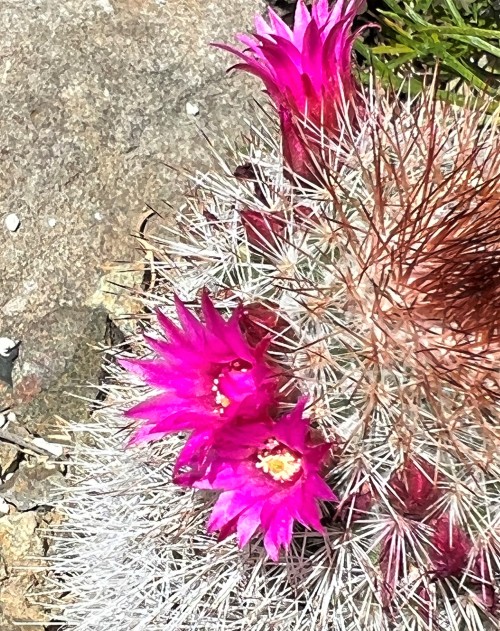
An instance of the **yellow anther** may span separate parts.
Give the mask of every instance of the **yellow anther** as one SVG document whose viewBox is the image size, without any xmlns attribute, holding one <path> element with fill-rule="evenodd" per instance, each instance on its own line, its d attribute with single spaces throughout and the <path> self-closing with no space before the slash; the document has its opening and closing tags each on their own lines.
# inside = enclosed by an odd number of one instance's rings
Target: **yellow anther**
<svg viewBox="0 0 500 631">
<path fill-rule="evenodd" d="M 301 460 L 288 451 L 285 451 L 281 453 L 269 454 L 264 453 L 258 455 L 259 462 L 256 463 L 256 467 L 262 469 L 263 472 L 270 475 L 274 480 L 282 482 L 288 481 L 294 477 L 301 469 Z"/>
</svg>

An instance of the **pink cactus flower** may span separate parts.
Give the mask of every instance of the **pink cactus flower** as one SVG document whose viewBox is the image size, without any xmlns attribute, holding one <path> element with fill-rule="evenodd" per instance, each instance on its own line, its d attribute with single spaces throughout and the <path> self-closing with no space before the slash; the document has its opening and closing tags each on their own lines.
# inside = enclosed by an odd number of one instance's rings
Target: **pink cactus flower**
<svg viewBox="0 0 500 631">
<path fill-rule="evenodd" d="M 330 443 L 312 444 L 309 422 L 303 415 L 305 400 L 301 400 L 291 413 L 283 416 L 275 422 L 268 418 L 254 423 L 227 426 L 221 437 L 221 442 L 215 445 L 213 460 L 204 478 L 195 484 L 196 487 L 222 491 L 212 513 L 208 526 L 209 532 L 220 531 L 220 539 L 236 532 L 239 548 L 244 547 L 259 529 L 264 535 L 264 546 L 271 559 L 278 561 L 280 548 L 288 549 L 292 539 L 293 524 L 296 520 L 305 527 L 323 532 L 319 500 L 333 501 L 337 498 L 322 477 L 320 471 L 330 449 Z"/>
<path fill-rule="evenodd" d="M 193 459 L 202 460 L 203 455 L 210 446 L 213 434 L 217 429 L 237 417 L 240 421 L 267 411 L 274 401 L 276 383 L 275 370 L 266 363 L 265 354 L 268 341 L 263 335 L 259 345 L 251 347 L 242 334 L 239 324 L 242 310 L 236 310 L 227 322 L 221 317 L 205 291 L 202 298 L 203 323 L 194 316 L 179 299 L 175 299 L 180 328 L 159 311 L 157 316 L 168 340 L 145 338 L 147 343 L 157 354 L 157 359 L 140 359 L 122 360 L 121 364 L 130 371 L 140 376 L 143 381 L 161 392 L 127 411 L 126 417 L 145 420 L 132 437 L 131 444 L 160 439 L 170 433 L 181 431 L 193 432 L 178 462 L 178 468 Z"/>
<path fill-rule="evenodd" d="M 235 47 L 222 44 L 218 46 L 238 56 L 243 61 L 233 67 L 252 73 L 261 78 L 268 93 L 278 109 L 282 130 L 284 157 L 290 168 L 299 175 L 310 174 L 313 167 L 309 155 L 321 133 L 333 141 L 339 140 L 344 125 L 354 125 L 359 99 L 359 89 L 352 73 L 352 48 L 358 33 L 351 32 L 354 19 L 364 4 L 364 0 L 338 0 L 331 8 L 328 0 L 315 0 L 310 13 L 303 0 L 299 0 L 296 9 L 293 31 L 286 25 L 273 10 L 269 9 L 269 25 L 258 15 L 255 20 L 255 34 L 251 36 L 240 34 L 237 38 L 247 47 L 244 52 Z M 304 143 L 305 121 L 311 123 L 307 127 L 308 142 Z"/>
</svg>

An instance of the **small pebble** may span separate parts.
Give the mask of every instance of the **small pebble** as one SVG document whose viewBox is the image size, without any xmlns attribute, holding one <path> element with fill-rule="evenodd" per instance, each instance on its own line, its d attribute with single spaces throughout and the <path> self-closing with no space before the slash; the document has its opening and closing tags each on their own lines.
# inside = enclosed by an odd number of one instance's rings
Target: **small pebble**
<svg viewBox="0 0 500 631">
<path fill-rule="evenodd" d="M 477 64 L 481 69 L 484 69 L 488 64 L 488 59 L 487 55 L 483 55 L 478 61 Z"/>
<path fill-rule="evenodd" d="M 15 347 L 16 343 L 15 341 L 9 338 L 5 337 L 0 337 L 0 355 L 6 357 L 8 357 L 11 350 Z"/>
<path fill-rule="evenodd" d="M 5 475 L 4 478 L 3 478 L 6 483 L 8 481 L 13 477 L 14 473 L 14 472 L 10 472 Z"/>
<path fill-rule="evenodd" d="M 7 422 L 15 422 L 16 420 L 16 415 L 14 412 L 10 411 L 11 412 L 8 412 L 6 416 Z"/>
<path fill-rule="evenodd" d="M 50 218 L 47 220 L 48 226 L 52 228 L 56 226 L 57 220 L 54 218 Z"/>
<path fill-rule="evenodd" d="M 9 513 L 9 505 L 1 496 L 0 499 L 0 514 L 4 514 L 5 515 Z"/>
<path fill-rule="evenodd" d="M 56 457 L 60 457 L 63 453 L 63 445 L 55 443 L 50 443 L 41 437 L 37 437 L 32 440 L 33 444 L 42 449 L 43 449 L 52 454 Z"/>
<path fill-rule="evenodd" d="M 103 218 L 102 214 L 99 212 L 95 212 L 94 214 L 94 218 L 99 221 L 101 221 Z"/>
<path fill-rule="evenodd" d="M 186 113 L 191 116 L 196 116 L 199 114 L 200 110 L 198 106 L 198 105 L 188 102 L 187 102 L 185 107 L 186 109 Z"/>
<path fill-rule="evenodd" d="M 31 292 L 38 288 L 38 284 L 35 280 L 31 279 L 24 282 L 23 281 L 23 285 L 24 289 L 28 292 Z"/>
<path fill-rule="evenodd" d="M 96 0 L 96 4 L 105 12 L 109 14 L 113 13 L 114 9 L 109 0 Z"/>
<path fill-rule="evenodd" d="M 17 231 L 19 227 L 21 222 L 18 216 L 14 213 L 10 213 L 5 217 L 4 221 L 6 228 L 11 232 L 15 232 Z"/>
</svg>

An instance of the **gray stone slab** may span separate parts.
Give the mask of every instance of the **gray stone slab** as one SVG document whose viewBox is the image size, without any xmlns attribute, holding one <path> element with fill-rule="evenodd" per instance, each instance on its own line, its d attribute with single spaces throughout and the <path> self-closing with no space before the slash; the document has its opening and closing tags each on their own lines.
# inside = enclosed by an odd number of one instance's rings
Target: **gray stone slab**
<svg viewBox="0 0 500 631">
<path fill-rule="evenodd" d="M 254 13 L 262 9 L 258 0 L 2 0 L 0 7 L 0 253 L 0 334 L 23 341 L 13 405 L 22 406 L 59 382 L 68 369 L 74 349 L 96 340 L 85 336 L 99 307 L 110 308 L 101 283 L 112 261 L 137 259 L 137 245 L 129 235 L 136 230 L 138 218 L 147 203 L 168 212 L 161 199 L 177 204 L 184 184 L 165 164 L 187 169 L 207 165 L 209 156 L 197 124 L 213 138 L 238 134 L 250 94 L 258 94 L 259 85 L 250 78 L 225 74 L 231 57 L 208 46 L 214 40 L 232 41 L 235 32 L 247 28 Z M 17 232 L 10 232 L 3 223 L 9 213 L 16 213 L 21 222 Z M 70 380 L 63 378 L 65 389 L 93 376 L 77 370 Z M 200 111 L 196 117 L 186 111 L 187 102 Z M 49 405 L 49 415 L 57 406 L 57 399 Z M 41 431 L 39 423 L 32 419 L 34 430 Z"/>
</svg>

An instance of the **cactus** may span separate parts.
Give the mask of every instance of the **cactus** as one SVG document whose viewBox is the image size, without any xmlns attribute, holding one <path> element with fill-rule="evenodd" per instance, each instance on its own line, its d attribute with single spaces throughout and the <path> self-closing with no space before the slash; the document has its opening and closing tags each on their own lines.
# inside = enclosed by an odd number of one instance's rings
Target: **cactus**
<svg viewBox="0 0 500 631">
<path fill-rule="evenodd" d="M 174 315 L 173 294 L 196 307 L 207 288 L 223 314 L 243 303 L 247 330 L 258 327 L 273 334 L 268 357 L 284 374 L 279 404 L 286 409 L 298 393 L 309 397 L 309 414 L 313 428 L 334 445 L 326 479 L 340 500 L 323 505 L 323 534 L 296 526 L 290 547 L 276 564 L 268 559 L 258 536 L 239 552 L 232 537 L 219 542 L 205 530 L 214 498 L 210 492 L 178 487 L 170 481 L 183 436 L 169 435 L 157 443 L 126 450 L 123 412 L 152 394 L 137 377 L 112 364 L 105 403 L 84 431 L 90 438 L 76 444 L 74 483 L 67 500 L 67 517 L 54 562 L 76 600 L 65 608 L 70 629 L 173 629 L 298 629 L 496 629 L 500 548 L 500 508 L 498 455 L 499 261 L 500 223 L 496 188 L 500 172 L 499 132 L 494 122 L 477 111 L 433 103 L 430 93 L 409 103 L 392 105 L 384 98 L 370 98 L 370 112 L 349 155 L 323 166 L 324 183 L 299 188 L 284 177 L 280 150 L 270 134 L 256 128 L 248 152 L 235 150 L 234 165 L 222 164 L 220 174 L 196 175 L 197 195 L 180 213 L 177 225 L 164 227 L 170 236 L 154 240 L 156 288 L 144 297 L 146 305 Z M 142 356 L 146 349 L 139 337 L 131 341 L 131 355 Z"/>
<path fill-rule="evenodd" d="M 500 353 L 500 133 L 495 119 L 473 105 L 461 108 L 436 102 L 432 85 L 420 96 L 405 102 L 375 86 L 363 96 L 362 115 L 354 128 L 347 123 L 343 140 L 314 137 L 310 154 L 315 164 L 314 177 L 290 177 L 290 159 L 284 158 L 277 131 L 256 120 L 244 149 L 232 147 L 233 164 L 220 160 L 219 172 L 193 175 L 196 194 L 148 248 L 154 255 L 155 286 L 143 295 L 148 345 L 140 335 L 130 339 L 127 351 L 118 350 L 124 367 L 110 361 L 104 401 L 89 425 L 73 428 L 87 437 L 76 442 L 71 484 L 64 507 L 67 516 L 53 548 L 53 567 L 71 595 L 63 613 L 69 627 L 81 630 L 281 630 L 400 631 L 410 629 L 497 630 L 500 569 L 499 367 Z M 210 327 L 216 318 L 206 305 L 209 294 L 219 314 L 232 317 L 228 330 L 237 322 L 249 348 L 267 336 L 265 365 L 280 375 L 274 410 L 258 411 L 283 432 L 296 401 L 306 406 L 311 438 L 331 448 L 322 474 L 331 492 L 322 494 L 321 519 L 312 531 L 296 514 L 293 535 L 269 545 L 261 528 L 236 545 L 231 515 L 223 519 L 219 502 L 215 529 L 228 527 L 220 540 L 206 530 L 208 517 L 216 499 L 217 483 L 177 485 L 176 460 L 186 442 L 196 448 L 196 435 L 163 432 L 159 441 L 124 449 L 131 435 L 155 434 L 149 419 L 145 432 L 124 418 L 129 409 L 140 410 L 165 385 L 147 377 L 136 358 L 151 358 L 151 347 L 161 354 L 178 336 L 175 302 L 182 326 Z M 272 463 L 275 441 L 265 432 L 267 451 L 259 452 L 259 476 L 280 465 L 291 481 L 301 473 L 298 452 L 278 452 L 284 462 Z M 152 310 L 159 308 L 169 342 L 149 342 L 161 332 Z M 212 460 L 203 458 L 202 480 L 212 472 L 220 452 Z M 224 439 L 237 449 L 237 432 L 227 431 Z M 276 484 L 288 478 L 273 469 Z M 195 319 L 180 302 L 201 316 Z"/>
</svg>

